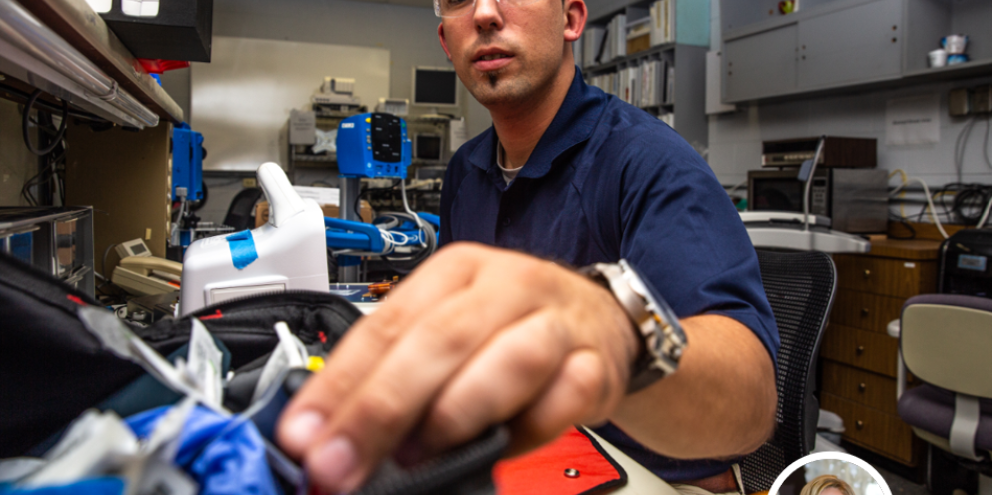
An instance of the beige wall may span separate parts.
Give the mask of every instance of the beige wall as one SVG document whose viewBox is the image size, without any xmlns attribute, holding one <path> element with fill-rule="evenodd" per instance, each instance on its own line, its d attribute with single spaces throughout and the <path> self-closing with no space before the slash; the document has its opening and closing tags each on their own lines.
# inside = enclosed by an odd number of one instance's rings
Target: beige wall
<svg viewBox="0 0 992 495">
<path fill-rule="evenodd" d="M 23 142 L 21 126 L 21 115 L 15 102 L 0 99 L 0 206 L 26 206 L 27 204 L 19 194 L 25 181 L 37 173 L 38 163 L 37 157 L 30 153 Z"/>
</svg>

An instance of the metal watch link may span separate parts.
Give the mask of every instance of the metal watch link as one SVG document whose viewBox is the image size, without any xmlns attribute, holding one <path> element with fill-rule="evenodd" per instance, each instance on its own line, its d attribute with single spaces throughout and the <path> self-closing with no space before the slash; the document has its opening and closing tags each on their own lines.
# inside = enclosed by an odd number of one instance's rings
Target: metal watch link
<svg viewBox="0 0 992 495">
<path fill-rule="evenodd" d="M 580 269 L 579 272 L 585 275 L 611 292 L 632 321 L 635 331 L 641 343 L 641 349 L 633 365 L 627 393 L 633 393 L 676 371 L 681 357 L 687 344 L 687 339 L 677 317 L 668 305 L 625 259 L 616 263 L 597 263 Z"/>
</svg>

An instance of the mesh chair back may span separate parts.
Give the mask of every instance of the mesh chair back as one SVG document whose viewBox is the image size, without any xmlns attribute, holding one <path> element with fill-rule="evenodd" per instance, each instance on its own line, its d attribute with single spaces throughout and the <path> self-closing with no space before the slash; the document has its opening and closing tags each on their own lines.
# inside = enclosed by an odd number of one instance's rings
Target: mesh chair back
<svg viewBox="0 0 992 495">
<path fill-rule="evenodd" d="M 777 426 L 773 437 L 755 452 L 745 457 L 741 462 L 742 475 L 746 493 L 769 490 L 775 479 L 790 464 L 807 454 L 814 444 L 819 407 L 812 394 L 815 381 L 815 362 L 822 334 L 832 305 L 835 288 L 836 272 L 831 258 L 821 251 L 790 253 L 757 250 L 763 285 L 777 324 L 781 341 L 777 362 L 778 372 L 776 377 L 778 393 Z"/>
</svg>

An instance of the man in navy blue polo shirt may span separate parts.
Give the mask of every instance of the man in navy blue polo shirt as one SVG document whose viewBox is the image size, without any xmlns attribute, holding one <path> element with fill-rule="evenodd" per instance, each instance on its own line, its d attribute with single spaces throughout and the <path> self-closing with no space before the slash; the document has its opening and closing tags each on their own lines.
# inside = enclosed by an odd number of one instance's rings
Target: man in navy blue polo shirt
<svg viewBox="0 0 992 495">
<path fill-rule="evenodd" d="M 442 195 L 442 249 L 407 278 L 376 313 L 359 321 L 328 359 L 326 367 L 297 396 L 284 415 L 279 430 L 279 441 L 290 454 L 303 458 L 315 484 L 339 492 L 354 489 L 386 455 L 416 460 L 472 438 L 492 423 L 508 422 L 512 432 L 512 452 L 521 452 L 552 439 L 571 424 L 600 424 L 599 433 L 664 479 L 715 493 L 741 491 L 728 461 L 759 447 L 773 428 L 776 403 L 774 361 L 778 346 L 778 332 L 762 289 L 756 256 L 734 208 L 704 161 L 674 131 L 646 113 L 583 83 L 570 48 L 581 33 L 588 13 L 582 0 L 435 0 L 439 39 L 465 86 L 490 111 L 494 126 L 463 146 L 449 164 Z M 565 267 L 623 259 L 634 265 L 677 314 L 690 342 L 676 372 L 633 394 L 626 393 L 633 365 L 643 346 L 623 309 L 608 291 Z"/>
</svg>

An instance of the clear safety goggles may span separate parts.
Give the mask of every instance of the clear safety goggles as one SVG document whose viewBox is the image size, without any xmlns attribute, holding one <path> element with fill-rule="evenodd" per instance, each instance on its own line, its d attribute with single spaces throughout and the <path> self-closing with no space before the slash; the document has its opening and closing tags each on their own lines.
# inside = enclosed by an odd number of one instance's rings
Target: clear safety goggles
<svg viewBox="0 0 992 495">
<path fill-rule="evenodd" d="M 460 17 L 473 12 L 476 0 L 434 0 L 434 10 L 437 17 L 445 18 Z M 515 7 L 528 5 L 536 2 L 538 0 L 494 0 L 504 6 L 511 6 Z"/>
</svg>

